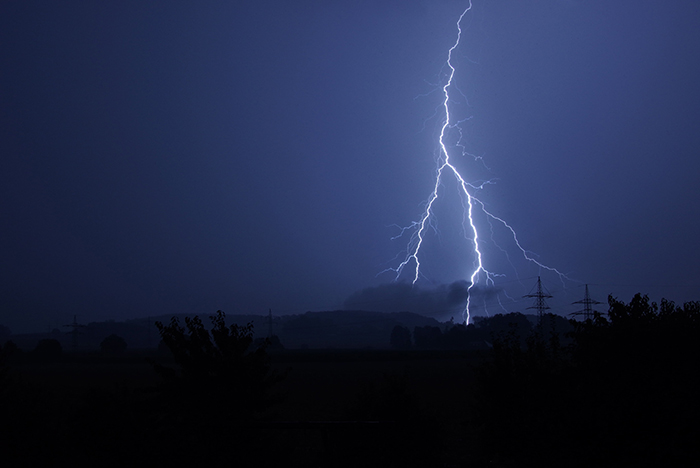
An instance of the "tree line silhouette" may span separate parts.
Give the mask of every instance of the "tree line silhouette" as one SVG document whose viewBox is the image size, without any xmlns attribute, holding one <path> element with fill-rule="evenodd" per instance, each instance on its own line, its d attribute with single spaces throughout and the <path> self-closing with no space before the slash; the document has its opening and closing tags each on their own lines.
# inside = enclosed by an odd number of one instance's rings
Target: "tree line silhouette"
<svg viewBox="0 0 700 468">
<path fill-rule="evenodd" d="M 503 334 L 516 335 L 523 345 L 529 335 L 535 331 L 535 326 L 527 316 L 518 312 L 507 314 L 499 314 L 489 317 L 480 319 L 477 324 L 455 324 L 453 320 L 441 327 L 427 325 L 414 327 L 412 333 L 407 326 L 397 325 L 392 329 L 390 337 L 390 346 L 395 349 L 444 350 L 483 350 L 491 348 L 493 340 L 501 338 Z M 572 322 L 560 316 L 553 314 L 544 314 L 540 322 L 564 341 L 568 343 L 569 339 L 567 333 L 573 330 Z"/>
<path fill-rule="evenodd" d="M 474 391 L 473 422 L 480 427 L 478 443 L 483 459 L 500 466 L 534 465 L 549 466 L 689 466 L 688 462 L 699 460 L 700 431 L 698 427 L 700 378 L 700 302 L 689 302 L 681 306 L 665 300 L 658 304 L 637 293 L 628 305 L 610 296 L 608 317 L 596 312 L 593 319 L 575 323 L 569 346 L 562 346 L 558 335 L 544 330 L 531 334 L 524 343 L 512 334 L 506 333 L 496 337 L 490 360 L 481 367 Z"/>
<path fill-rule="evenodd" d="M 462 385 L 464 398 L 445 409 L 445 402 L 422 399 L 420 384 L 409 373 L 389 372 L 347 398 L 343 421 L 279 421 L 278 410 L 288 403 L 275 392 L 285 375 L 274 372 L 265 344 L 253 341 L 252 326 L 226 325 L 223 311 L 211 317 L 210 329 L 197 317 L 156 324 L 171 358 L 152 361 L 156 385 L 83 388 L 81 392 L 50 389 L 24 378 L 16 369 L 24 357 L 8 342 L 0 349 L 0 407 L 5 421 L 0 427 L 1 455 L 7 466 L 53 464 L 126 466 L 135 464 L 227 466 L 250 461 L 263 466 L 500 466 L 687 466 L 688 460 L 698 460 L 700 355 L 700 302 L 690 302 L 680 306 L 665 300 L 658 305 L 639 293 L 627 304 L 610 297 L 608 314 L 595 313 L 592 320 L 566 322 L 570 331 L 562 333 L 560 317 L 534 324 L 521 314 L 496 315 L 476 328 L 452 324 L 442 329 L 416 327 L 411 331 L 395 327 L 389 338 L 395 348 L 420 357 L 423 349 L 453 350 L 476 340 L 487 343 L 473 372 L 474 378 Z M 106 344 L 120 349 L 120 340 L 113 338 Z M 448 421 L 449 414 L 457 415 L 459 425 Z M 457 445 L 446 442 L 455 439 L 462 441 Z"/>
</svg>

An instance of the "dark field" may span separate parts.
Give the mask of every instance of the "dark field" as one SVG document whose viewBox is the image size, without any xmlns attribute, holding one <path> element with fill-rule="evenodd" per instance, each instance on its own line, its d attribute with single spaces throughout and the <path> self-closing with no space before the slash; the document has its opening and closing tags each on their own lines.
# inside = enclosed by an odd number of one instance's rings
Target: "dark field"
<svg viewBox="0 0 700 468">
<path fill-rule="evenodd" d="M 272 387 L 276 403 L 254 425 L 253 432 L 259 433 L 273 454 L 260 447 L 238 456 L 255 460 L 260 466 L 279 461 L 292 466 L 349 466 L 350 461 L 375 466 L 371 460 L 379 451 L 381 460 L 394 459 L 398 466 L 407 466 L 403 455 L 392 456 L 392 451 L 405 449 L 408 453 L 418 452 L 423 464 L 438 466 L 460 466 L 468 459 L 470 442 L 466 426 L 470 388 L 474 380 L 474 366 L 483 360 L 478 353 L 465 351 L 306 350 L 271 353 L 271 369 L 285 377 Z M 104 447 L 104 453 L 81 454 L 81 440 L 88 440 L 105 429 L 98 427 L 108 423 L 102 417 L 92 418 L 103 410 L 108 418 L 115 406 L 120 408 L 137 406 L 149 401 L 148 390 L 160 382 L 152 363 L 157 362 L 165 366 L 174 365 L 173 360 L 153 351 L 132 351 L 120 356 L 103 356 L 98 353 L 65 354 L 56 362 L 43 362 L 26 357 L 11 366 L 13 378 L 26 388 L 25 397 L 38 399 L 38 414 L 14 415 L 30 426 L 39 423 L 65 431 L 52 434 L 55 459 L 110 460 L 114 467 L 128 464 L 128 447 L 110 443 Z M 129 432 L 131 428 L 118 426 L 139 420 L 136 415 L 117 422 L 104 433 L 105 437 L 114 437 L 114 432 Z M 407 440 L 397 439 L 394 434 L 404 434 L 408 423 L 411 430 Z M 238 446 L 233 439 L 223 445 Z M 347 440 L 352 440 L 352 447 L 345 447 Z M 219 461 L 220 466 L 232 466 L 223 461 Z M 40 429 L 39 435 L 50 436 Z"/>
<path fill-rule="evenodd" d="M 545 319 L 526 334 L 515 325 L 529 323 L 517 314 L 500 319 L 506 327 L 491 332 L 493 348 L 484 352 L 447 350 L 454 341 L 434 342 L 443 349 L 375 350 L 306 350 L 286 351 L 253 347 L 249 330 L 235 326 L 225 328 L 222 315 L 209 333 L 200 322 L 189 321 L 187 333 L 175 324 L 160 331 L 169 352 L 125 352 L 112 356 L 100 354 L 17 352 L 5 345 L 0 364 L 0 452 L 4 466 L 181 466 L 398 467 L 558 467 L 697 466 L 700 461 L 700 340 L 700 303 L 652 303 L 638 294 L 629 305 L 611 300 L 607 319 L 599 314 L 584 322 L 571 322 L 572 331 L 563 336 L 554 327 L 547 329 Z"/>
<path fill-rule="evenodd" d="M 451 403 L 457 403 L 464 398 L 473 376 L 473 366 L 482 359 L 476 353 L 438 352 L 346 351 L 337 351 L 326 353 L 320 351 L 276 356 L 273 360 L 275 369 L 287 372 L 287 378 L 278 385 L 286 397 L 285 417 L 326 419 L 344 416 L 345 405 L 352 403 L 359 394 L 373 385 L 381 385 L 391 378 L 400 379 L 409 393 L 423 404 L 441 406 L 448 410 Z"/>
<path fill-rule="evenodd" d="M 325 394 L 334 394 L 336 399 L 388 375 L 404 376 L 419 393 L 445 401 L 462 397 L 464 388 L 472 378 L 474 365 L 483 361 L 483 353 L 464 351 L 419 351 L 367 350 L 306 350 L 269 353 L 272 369 L 287 375 L 276 387 L 286 395 L 285 402 L 295 406 L 304 400 L 326 399 Z M 91 388 L 107 389 L 124 386 L 132 389 L 155 384 L 159 378 L 153 369 L 152 361 L 168 366 L 174 365 L 174 361 L 152 350 L 126 352 L 124 356 L 103 356 L 98 353 L 67 353 L 56 362 L 44 362 L 29 358 L 20 360 L 11 367 L 27 381 L 61 391 L 80 391 Z"/>
</svg>

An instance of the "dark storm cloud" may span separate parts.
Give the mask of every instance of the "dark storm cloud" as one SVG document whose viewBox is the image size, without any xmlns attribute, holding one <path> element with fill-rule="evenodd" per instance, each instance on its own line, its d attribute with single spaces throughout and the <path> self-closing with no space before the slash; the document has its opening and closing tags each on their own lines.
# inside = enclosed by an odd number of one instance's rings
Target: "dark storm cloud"
<svg viewBox="0 0 700 468">
<path fill-rule="evenodd" d="M 440 318 L 461 312 L 464 308 L 470 283 L 463 280 L 435 286 L 420 286 L 405 282 L 394 282 L 366 288 L 356 292 L 349 296 L 344 303 L 345 309 L 360 309 L 387 312 L 407 311 Z M 483 287 L 476 285 L 471 291 L 471 299 L 480 302 L 496 296 L 500 290 L 492 287 Z"/>
</svg>

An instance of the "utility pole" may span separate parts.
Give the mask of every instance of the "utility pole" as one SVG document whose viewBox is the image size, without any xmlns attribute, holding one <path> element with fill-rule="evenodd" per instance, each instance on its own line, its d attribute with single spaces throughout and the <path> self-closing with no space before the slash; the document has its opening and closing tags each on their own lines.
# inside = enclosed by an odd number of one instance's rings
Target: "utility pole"
<svg viewBox="0 0 700 468">
<path fill-rule="evenodd" d="M 532 306 L 526 309 L 536 309 L 538 312 L 538 326 L 541 328 L 543 324 L 543 320 L 544 316 L 546 310 L 550 309 L 545 300 L 545 299 L 554 297 L 550 295 L 542 285 L 540 277 L 538 276 L 537 282 L 533 290 L 529 294 L 522 296 L 525 298 L 535 298 L 534 302 Z"/>
<path fill-rule="evenodd" d="M 598 312 L 593 310 L 592 305 L 597 304 L 602 304 L 602 302 L 591 299 L 589 294 L 588 283 L 585 286 L 585 295 L 583 300 L 576 301 L 571 304 L 583 304 L 583 309 L 575 312 L 569 315 L 582 315 L 585 321 L 594 319 L 594 312 Z"/>
</svg>

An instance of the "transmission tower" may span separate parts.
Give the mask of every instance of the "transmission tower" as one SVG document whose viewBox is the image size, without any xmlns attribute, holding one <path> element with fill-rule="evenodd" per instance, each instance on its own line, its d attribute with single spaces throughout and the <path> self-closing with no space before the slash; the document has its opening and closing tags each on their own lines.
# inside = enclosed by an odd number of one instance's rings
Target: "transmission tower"
<svg viewBox="0 0 700 468">
<path fill-rule="evenodd" d="M 73 322 L 70 324 L 65 324 L 64 327 L 70 327 L 73 329 L 69 332 L 72 336 L 72 344 L 73 350 L 76 350 L 78 346 L 78 338 L 81 333 L 78 329 L 85 327 L 85 325 L 79 324 L 77 320 L 77 315 L 74 315 Z"/>
<path fill-rule="evenodd" d="M 529 294 L 522 296 L 525 298 L 535 298 L 534 302 L 532 306 L 526 309 L 536 309 L 538 313 L 538 322 L 541 327 L 544 316 L 546 310 L 550 309 L 545 300 L 547 298 L 551 298 L 553 297 L 542 285 L 540 277 L 538 276 L 537 282 L 533 290 Z"/>
<path fill-rule="evenodd" d="M 592 320 L 594 316 L 594 312 L 598 312 L 593 310 L 592 305 L 598 304 L 602 304 L 602 302 L 591 299 L 589 292 L 588 286 L 586 283 L 585 288 L 585 295 L 583 300 L 576 301 L 571 304 L 583 304 L 583 309 L 575 312 L 569 315 L 582 315 L 584 320 Z"/>
</svg>

